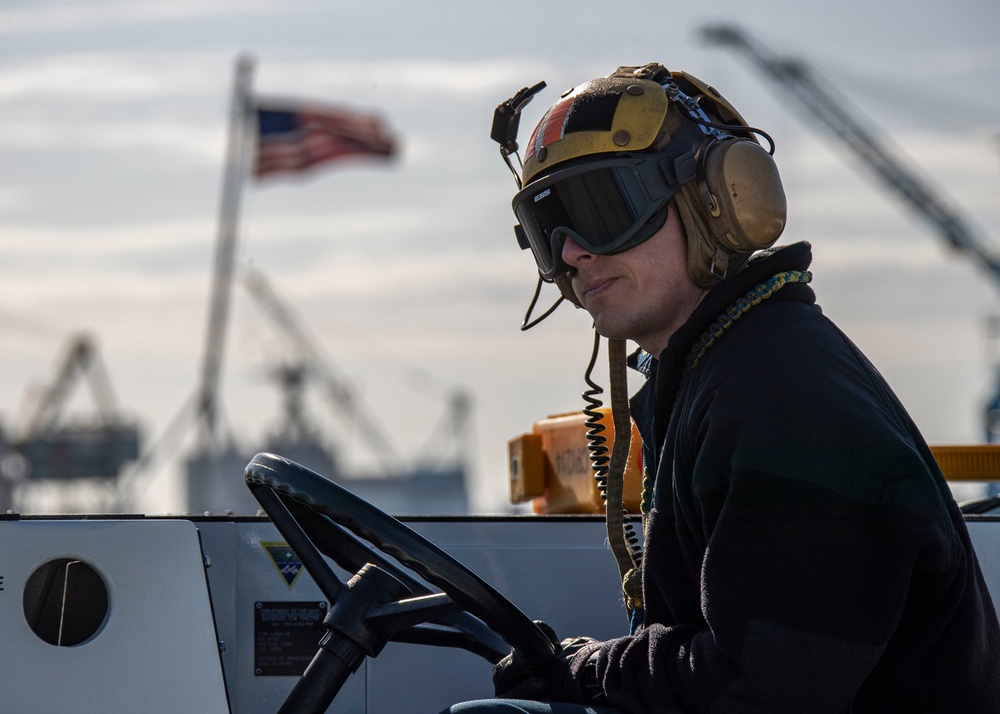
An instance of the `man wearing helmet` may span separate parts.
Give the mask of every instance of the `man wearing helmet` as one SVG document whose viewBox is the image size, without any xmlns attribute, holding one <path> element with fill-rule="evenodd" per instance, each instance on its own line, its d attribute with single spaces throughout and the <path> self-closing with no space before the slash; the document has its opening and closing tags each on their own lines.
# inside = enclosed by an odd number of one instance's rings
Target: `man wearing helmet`
<svg viewBox="0 0 1000 714">
<path fill-rule="evenodd" d="M 642 438 L 645 487 L 641 586 L 626 575 L 625 594 L 634 625 L 629 635 L 603 642 L 582 638 L 565 640 L 550 672 L 533 672 L 513 653 L 494 670 L 498 699 L 454 706 L 451 712 L 991 712 L 1000 711 L 1000 628 L 961 514 L 925 442 L 889 387 L 858 349 L 822 313 L 809 286 L 810 247 L 805 242 L 771 250 L 785 226 L 784 194 L 770 154 L 728 101 L 695 78 L 654 64 L 626 68 L 573 89 L 545 113 L 525 150 L 522 189 L 514 199 L 519 243 L 532 251 L 541 279 L 556 283 L 565 298 L 592 314 L 597 332 L 613 341 L 632 340 L 641 348 L 630 361 L 648 380 L 629 405 Z M 516 115 L 537 88 L 497 109 Z M 493 127 L 505 157 L 517 146 Z"/>
</svg>

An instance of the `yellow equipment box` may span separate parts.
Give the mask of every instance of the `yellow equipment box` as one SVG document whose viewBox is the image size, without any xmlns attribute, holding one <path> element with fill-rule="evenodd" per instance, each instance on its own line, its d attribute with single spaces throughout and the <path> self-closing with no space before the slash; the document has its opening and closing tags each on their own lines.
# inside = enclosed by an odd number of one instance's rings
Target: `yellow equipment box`
<svg viewBox="0 0 1000 714">
<path fill-rule="evenodd" d="M 524 434 L 508 441 L 510 496 L 511 503 L 531 502 L 536 514 L 603 514 L 605 510 L 603 499 L 594 478 L 587 436 L 587 415 L 577 412 L 552 416 L 535 422 L 531 433 Z M 1000 444 L 930 446 L 932 452 L 948 481 L 984 482 L 1000 481 Z M 642 476 L 640 438 L 634 423 L 632 427 L 629 459 L 624 478 L 624 505 L 630 512 L 638 513 L 640 509 Z M 605 447 L 609 458 L 614 441 L 614 430 L 609 409 L 596 410 L 604 416 L 599 423 L 604 426 Z"/>
<path fill-rule="evenodd" d="M 595 481 L 588 445 L 586 415 L 578 412 L 553 416 L 536 422 L 531 433 L 521 435 L 508 442 L 510 497 L 512 503 L 532 502 L 534 511 L 539 514 L 605 513 L 603 499 Z M 633 423 L 630 445 L 630 452 L 624 480 L 624 504 L 628 510 L 638 513 L 641 499 L 641 440 Z M 605 448 L 609 459 L 615 436 L 609 409 L 599 409 L 603 417 L 598 423 L 604 426 Z"/>
</svg>

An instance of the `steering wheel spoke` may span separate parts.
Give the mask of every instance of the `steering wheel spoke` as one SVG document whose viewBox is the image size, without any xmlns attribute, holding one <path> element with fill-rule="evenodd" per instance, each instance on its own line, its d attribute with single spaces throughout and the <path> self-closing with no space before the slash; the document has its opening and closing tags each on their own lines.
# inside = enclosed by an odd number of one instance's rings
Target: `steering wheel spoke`
<svg viewBox="0 0 1000 714">
<path fill-rule="evenodd" d="M 444 593 L 439 593 L 404 600 L 373 607 L 369 612 L 369 622 L 375 628 L 385 633 L 387 639 L 399 631 L 436 620 L 442 617 L 461 611 L 461 608 Z"/>
</svg>

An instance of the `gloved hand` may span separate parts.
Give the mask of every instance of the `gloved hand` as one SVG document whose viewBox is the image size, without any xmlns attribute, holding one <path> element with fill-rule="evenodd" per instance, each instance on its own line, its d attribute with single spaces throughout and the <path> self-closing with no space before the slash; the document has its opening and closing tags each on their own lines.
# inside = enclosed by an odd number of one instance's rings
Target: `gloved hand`
<svg viewBox="0 0 1000 714">
<path fill-rule="evenodd" d="M 496 698 L 521 699 L 541 701 L 580 702 L 581 698 L 577 684 L 570 673 L 570 664 L 577 653 L 586 646 L 597 643 L 597 640 L 587 637 L 568 638 L 558 642 L 556 634 L 549 625 L 541 621 L 535 621 L 556 646 L 556 654 L 549 672 L 545 673 L 531 672 L 523 658 L 518 652 L 513 651 L 496 664 L 492 673 Z"/>
</svg>

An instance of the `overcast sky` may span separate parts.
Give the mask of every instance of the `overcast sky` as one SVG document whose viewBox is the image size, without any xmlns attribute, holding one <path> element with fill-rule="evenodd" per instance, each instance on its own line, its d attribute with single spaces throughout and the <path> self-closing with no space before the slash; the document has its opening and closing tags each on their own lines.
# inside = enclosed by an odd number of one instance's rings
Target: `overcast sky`
<svg viewBox="0 0 1000 714">
<path fill-rule="evenodd" d="M 517 330 L 535 283 L 532 260 L 515 247 L 509 203 L 516 187 L 488 135 L 494 106 L 520 88 L 544 79 L 550 87 L 525 112 L 521 139 L 561 90 L 624 65 L 660 61 L 718 86 L 750 122 L 772 133 L 790 205 L 789 225 L 781 242 L 811 241 L 818 302 L 879 366 L 931 443 L 980 442 L 982 406 L 994 390 L 996 346 L 986 329 L 989 316 L 1000 313 L 996 278 L 975 266 L 900 204 L 738 54 L 703 42 L 698 31 L 706 22 L 736 22 L 776 51 L 815 65 L 975 227 L 991 250 L 1000 243 L 1000 60 L 998 4 L 987 0 L 846 0 L 838 3 L 720 2 L 623 6 L 590 0 L 559 2 L 322 2 L 318 0 L 182 0 L 67 3 L 5 0 L 0 8 L 0 421 L 16 434 L 33 391 L 52 381 L 71 335 L 87 331 L 96 338 L 119 402 L 155 440 L 196 389 L 204 347 L 233 69 L 239 53 L 253 55 L 255 93 L 343 104 L 380 113 L 399 135 L 402 149 L 393 163 L 359 161 L 328 165 L 301 177 L 245 186 L 236 268 L 258 268 L 301 317 L 403 454 L 416 454 L 443 415 L 450 391 L 464 389 L 473 397 L 472 444 L 475 506 L 488 511 L 506 509 L 506 442 L 547 414 L 578 410 L 592 337 L 586 313 L 566 307 L 528 334 Z M 280 419 L 282 397 L 268 370 L 291 355 L 243 289 L 235 287 L 221 399 L 233 433 L 251 456 Z M 178 466 L 191 440 L 143 481 L 141 511 L 161 512 L 179 509 Z M 358 436 L 337 428 L 343 460 L 362 468 L 367 458 Z M 318 422 L 331 422 L 325 404 L 317 398 L 309 406 Z M 76 409 L 93 408 L 84 387 Z"/>
</svg>

